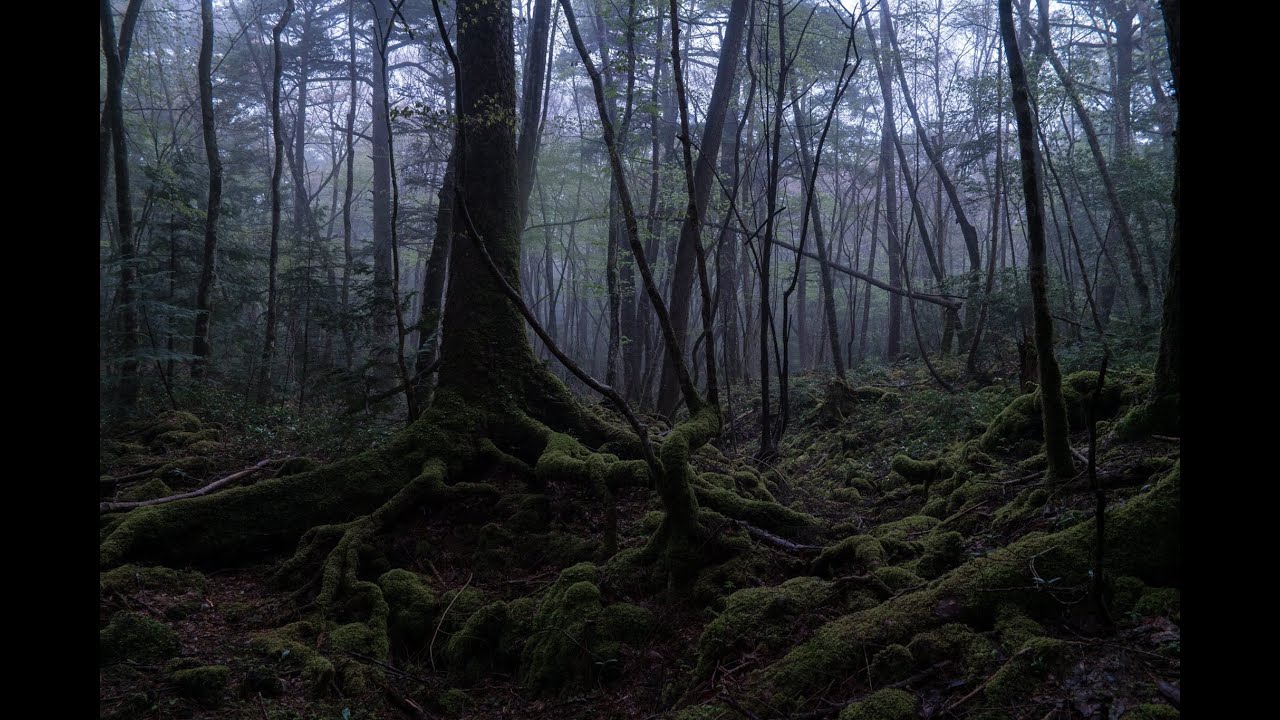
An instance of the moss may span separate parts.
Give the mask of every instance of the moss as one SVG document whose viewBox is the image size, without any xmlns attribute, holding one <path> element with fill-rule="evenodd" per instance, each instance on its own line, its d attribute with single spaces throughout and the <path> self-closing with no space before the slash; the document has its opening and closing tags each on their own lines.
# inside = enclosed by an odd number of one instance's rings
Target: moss
<svg viewBox="0 0 1280 720">
<path fill-rule="evenodd" d="M 640 644 L 651 636 L 656 625 L 656 619 L 650 610 L 636 605 L 624 603 L 616 603 L 605 608 L 601 617 L 600 626 L 606 636 L 631 644 Z"/>
<path fill-rule="evenodd" d="M 1131 708 L 1121 716 L 1121 720 L 1180 720 L 1180 711 L 1168 705 L 1158 704 L 1143 704 Z"/>
<path fill-rule="evenodd" d="M 862 700 L 851 704 L 841 711 L 838 720 L 914 720 L 917 716 L 916 709 L 919 703 L 916 696 L 903 690 L 892 688 L 887 688 L 876 692 Z"/>
<path fill-rule="evenodd" d="M 450 638 L 445 653 L 451 675 L 466 682 L 471 682 L 496 669 L 500 669 L 518 658 L 505 658 L 501 656 L 501 641 L 503 632 L 508 624 L 508 605 L 501 600 L 481 607 L 468 618 L 460 631 Z"/>
<path fill-rule="evenodd" d="M 429 642 L 439 608 L 435 594 L 424 584 L 418 575 L 403 569 L 393 569 L 380 576 L 377 582 L 389 607 L 388 630 L 392 642 L 402 647 L 419 648 Z"/>
<path fill-rule="evenodd" d="M 606 664 L 617 662 L 615 638 L 608 637 L 600 625 L 603 609 L 598 585 L 599 571 L 591 563 L 581 563 L 564 570 L 542 599 L 533 622 L 533 632 L 525 644 L 521 659 L 519 676 L 522 683 L 536 689 L 551 692 L 562 692 L 589 681 L 595 672 Z"/>
<path fill-rule="evenodd" d="M 655 510 L 647 513 L 640 519 L 639 524 L 641 531 L 647 534 L 651 534 L 657 531 L 665 515 L 662 511 Z"/>
<path fill-rule="evenodd" d="M 220 445 L 217 442 L 209 440 L 193 442 L 188 448 L 188 452 L 198 455 L 210 455 L 217 451 Z"/>
<path fill-rule="evenodd" d="M 1121 440 L 1135 440 L 1155 434 L 1180 436 L 1180 394 L 1172 394 L 1154 400 L 1150 400 L 1134 407 L 1116 423 L 1114 432 Z"/>
<path fill-rule="evenodd" d="M 888 684 L 908 677 L 914 667 L 914 659 L 907 647 L 900 644 L 890 644 L 873 656 L 871 664 L 871 674 L 876 684 Z"/>
<path fill-rule="evenodd" d="M 195 415 L 184 411 L 174 411 L 161 414 L 156 419 L 143 433 L 144 442 L 150 442 L 158 436 L 168 432 L 182 431 L 187 432 L 197 432 L 201 427 L 202 423 Z"/>
<path fill-rule="evenodd" d="M 931 517 L 941 520 L 947 518 L 947 499 L 943 497 L 931 497 L 917 513 L 919 515 Z"/>
<path fill-rule="evenodd" d="M 466 692 L 458 688 L 450 688 L 436 697 L 436 703 L 442 713 L 449 717 L 460 717 L 471 708 L 474 702 Z"/>
<path fill-rule="evenodd" d="M 1018 652 L 1011 657 L 990 680 L 984 691 L 987 701 L 998 706 L 1011 705 L 1030 696 L 1048 675 L 1061 671 L 1065 666 L 1068 646 L 1065 642 L 1050 638 L 1040 637 L 1027 640 Z"/>
<path fill-rule="evenodd" d="M 1148 588 L 1133 605 L 1132 612 L 1140 616 L 1172 616 L 1175 622 L 1180 621 L 1180 593 L 1176 588 Z"/>
<path fill-rule="evenodd" d="M 794 642 L 794 624 L 799 619 L 828 603 L 834 594 L 830 583 L 810 577 L 801 577 L 789 580 L 776 587 L 765 587 L 740 590 L 727 598 L 725 610 L 706 626 L 697 644 L 698 661 L 695 677 L 706 678 L 716 666 L 735 652 L 747 652 L 761 646 L 773 652 Z"/>
<path fill-rule="evenodd" d="M 895 592 L 923 584 L 924 580 L 913 572 L 904 568 L 895 566 L 888 566 L 874 569 L 871 574 Z"/>
<path fill-rule="evenodd" d="M 176 656 L 181 646 L 177 634 L 166 625 L 141 615 L 127 612 L 122 612 L 115 615 L 110 624 L 100 631 L 100 664 L 107 665 L 127 661 L 142 663 L 154 663 Z"/>
<path fill-rule="evenodd" d="M 231 672 L 226 665 L 214 665 L 176 671 L 170 675 L 170 680 L 175 684 L 182 695 L 196 700 L 206 706 L 215 707 L 221 704 L 222 697 L 229 684 Z"/>
<path fill-rule="evenodd" d="M 851 504 L 860 504 L 864 501 L 862 495 L 857 488 L 837 488 L 831 492 L 830 499 L 840 502 Z"/>
<path fill-rule="evenodd" d="M 287 477 L 312 471 L 322 466 L 319 462 L 311 458 L 305 457 L 291 457 L 284 461 L 272 477 L 277 478 Z"/>
<path fill-rule="evenodd" d="M 749 496 L 755 499 L 774 503 L 775 499 L 770 492 L 761 476 L 757 473 L 749 471 L 735 471 L 732 475 L 739 491 L 744 492 Z"/>
<path fill-rule="evenodd" d="M 163 448 L 175 448 L 184 447 L 191 444 L 195 439 L 197 433 L 177 430 L 162 433 L 156 436 L 152 442 L 152 447 Z"/>
<path fill-rule="evenodd" d="M 268 698 L 279 697 L 284 691 L 284 685 L 276 674 L 265 668 L 250 668 L 240 682 L 237 694 L 241 699 L 254 699 L 259 695 Z"/>
<path fill-rule="evenodd" d="M 1040 394 L 1037 390 L 1017 397 L 991 422 L 979 440 L 979 448 L 989 451 L 1034 446 L 1043 440 L 1041 421 Z M 1082 371 L 1063 377 L 1062 382 L 1063 398 L 1067 408 L 1071 430 L 1082 430 L 1086 422 L 1085 408 L 1091 400 L 1097 381 L 1097 371 Z M 1135 400 L 1137 391 L 1122 379 L 1113 376 L 1103 389 L 1098 408 L 1098 420 L 1112 418 L 1122 406 Z"/>
<path fill-rule="evenodd" d="M 156 704 L 151 696 L 144 692 L 128 692 L 111 712 L 102 715 L 103 720 L 139 720 L 145 717 L 155 708 Z"/>
<path fill-rule="evenodd" d="M 694 601 L 705 606 L 722 606 L 722 599 L 740 590 L 758 585 L 760 577 L 766 572 L 767 563 L 761 552 L 752 546 L 727 561 L 701 571 L 693 589 L 693 597 Z"/>
<path fill-rule="evenodd" d="M 915 460 L 904 454 L 898 454 L 891 460 L 891 469 L 909 482 L 917 484 L 923 483 L 927 484 L 941 479 L 951 474 L 952 468 L 946 458 L 925 461 Z"/>
<path fill-rule="evenodd" d="M 908 539 L 912 536 L 924 533 L 936 527 L 940 522 L 937 518 L 921 515 L 913 515 L 891 522 L 881 524 L 872 530 L 872 535 L 878 538 L 893 537 L 901 539 Z"/>
<path fill-rule="evenodd" d="M 737 484 L 732 477 L 720 473 L 710 472 L 703 472 L 698 475 L 700 480 L 711 486 L 726 490 L 737 492 Z"/>
<path fill-rule="evenodd" d="M 925 667 L 945 660 L 952 660 L 961 668 L 967 678 L 972 679 L 982 676 L 995 660 L 996 653 L 995 646 L 988 640 L 966 625 L 958 623 L 950 623 L 931 631 L 916 635 L 907 646 L 917 662 Z"/>
<path fill-rule="evenodd" d="M 120 494 L 120 500 L 127 502 L 137 502 L 167 497 L 174 494 L 170 487 L 157 477 L 153 478 Z"/>
<path fill-rule="evenodd" d="M 799 530 L 817 527 L 820 523 L 811 515 L 797 511 L 775 502 L 756 500 L 743 497 L 733 491 L 705 486 L 696 486 L 695 491 L 698 502 L 707 507 L 728 517 L 744 521 L 775 533 L 787 535 Z"/>
<path fill-rule="evenodd" d="M 925 541 L 924 553 L 920 558 L 916 567 L 916 572 L 921 576 L 927 579 L 937 578 L 962 563 L 965 557 L 965 549 L 964 538 L 960 533 L 953 531 L 931 534 Z"/>
<path fill-rule="evenodd" d="M 1044 629 L 1040 624 L 1028 617 L 1017 605 L 1007 603 L 1000 606 L 997 610 L 995 628 L 1001 646 L 1006 653 L 1012 654 L 1018 652 L 1029 640 L 1045 635 Z"/>
<path fill-rule="evenodd" d="M 1122 576 L 1115 579 L 1112 584 L 1112 596 L 1110 607 L 1114 613 L 1122 614 L 1130 612 L 1146 589 L 1146 585 L 1140 579 L 1130 576 Z"/>
<path fill-rule="evenodd" d="M 209 580 L 202 574 L 195 571 L 181 571 L 163 567 L 145 567 L 133 565 L 125 565 L 100 574 L 100 589 L 103 594 L 111 594 L 118 593 L 127 595 L 140 590 L 156 590 L 171 593 L 182 593 L 192 590 L 203 594 L 207 589 Z"/>
<path fill-rule="evenodd" d="M 532 597 L 523 597 L 507 602 L 507 620 L 500 637 L 499 648 L 499 653 L 501 657 L 509 659 L 513 662 L 518 662 L 527 639 L 532 635 L 538 608 L 538 602 Z"/>
<path fill-rule="evenodd" d="M 300 621 L 255 637 L 251 645 L 268 658 L 292 670 L 299 670 L 303 684 L 308 693 L 317 696 L 325 694 L 335 675 L 335 666 L 314 647 L 321 629 L 310 621 Z"/>
<path fill-rule="evenodd" d="M 166 464 L 160 467 L 153 473 L 153 477 L 164 478 L 202 477 L 208 473 L 212 466 L 208 457 L 196 455 L 182 458 Z"/>
<path fill-rule="evenodd" d="M 885 550 L 876 538 L 866 535 L 857 535 L 846 539 L 835 545 L 827 548 L 813 561 L 811 568 L 812 574 L 828 577 L 847 573 L 857 570 L 863 571 L 877 567 L 884 563 L 886 558 Z"/>
</svg>

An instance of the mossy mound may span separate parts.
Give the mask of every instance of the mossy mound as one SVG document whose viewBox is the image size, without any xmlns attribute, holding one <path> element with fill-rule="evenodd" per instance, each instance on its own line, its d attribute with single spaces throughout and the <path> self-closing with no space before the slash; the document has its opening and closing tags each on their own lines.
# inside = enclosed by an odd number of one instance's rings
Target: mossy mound
<svg viewBox="0 0 1280 720">
<path fill-rule="evenodd" d="M 110 623 L 100 631 L 100 664 L 105 665 L 128 661 L 140 663 L 156 663 L 177 655 L 180 649 L 180 642 L 176 633 L 164 624 L 135 613 L 122 612 L 115 615 Z"/>
<path fill-rule="evenodd" d="M 997 611 L 995 626 L 1000 644 L 1006 653 L 1013 654 L 1020 650 L 1029 641 L 1046 633 L 1040 624 L 1028 617 L 1018 606 L 1011 604 L 1004 604 Z"/>
<path fill-rule="evenodd" d="M 914 667 L 915 661 L 909 649 L 903 645 L 894 643 L 887 646 L 873 656 L 871 664 L 871 675 L 876 684 L 886 684 L 907 678 L 911 673 Z"/>
<path fill-rule="evenodd" d="M 903 690 L 892 688 L 887 688 L 876 692 L 862 700 L 851 704 L 841 711 L 838 720 L 914 720 L 917 716 L 918 699 L 912 694 Z"/>
<path fill-rule="evenodd" d="M 404 569 L 393 569 L 380 576 L 377 582 L 389 607 L 388 632 L 391 640 L 396 646 L 414 650 L 424 647 L 429 641 L 440 609 L 435 595 L 416 574 Z"/>
<path fill-rule="evenodd" d="M 855 572 L 865 572 L 883 564 L 886 559 L 885 549 L 877 539 L 868 535 L 858 535 L 848 538 L 833 546 L 826 548 L 812 563 L 811 570 L 815 575 L 828 577 Z"/>
<path fill-rule="evenodd" d="M 192 590 L 202 593 L 208 589 L 208 579 L 197 571 L 179 570 L 163 567 L 146 567 L 134 565 L 125 565 L 100 574 L 100 591 L 105 594 L 113 594 L 118 593 L 127 595 L 142 590 L 153 590 L 174 593 L 182 593 Z"/>
<path fill-rule="evenodd" d="M 962 670 L 967 678 L 972 679 L 982 676 L 992 665 L 996 656 L 995 646 L 987 639 L 968 626 L 960 623 L 950 623 L 931 631 L 916 635 L 907 646 L 916 662 L 923 667 L 946 660 L 951 660 Z"/>
<path fill-rule="evenodd" d="M 1056 639 L 1040 637 L 1027 640 L 1020 650 L 1011 657 L 990 680 L 984 690 L 987 701 L 998 706 L 1007 706 L 1029 696 L 1041 682 L 1052 674 L 1060 672 L 1066 664 L 1068 644 Z"/>
<path fill-rule="evenodd" d="M 988 451 L 1017 448 L 1034 448 L 1034 443 L 1044 441 L 1041 417 L 1040 393 L 1038 389 L 1015 399 L 990 423 L 978 442 L 980 449 Z M 1098 420 L 1113 418 L 1123 406 L 1137 401 L 1148 386 L 1150 375 L 1139 374 L 1131 377 L 1110 376 L 1099 399 Z M 1086 408 L 1090 405 L 1098 376 L 1097 371 L 1082 371 L 1065 376 L 1062 380 L 1063 399 L 1067 407 L 1070 426 L 1073 431 L 1083 429 L 1086 421 Z"/>
<path fill-rule="evenodd" d="M 168 677 L 177 687 L 180 694 L 197 701 L 206 706 L 213 707 L 220 705 L 224 694 L 229 684 L 231 673 L 230 668 L 224 665 L 213 665 L 180 670 L 174 672 Z"/>
<path fill-rule="evenodd" d="M 300 621 L 258 636 L 251 644 L 268 659 L 278 664 L 288 672 L 298 673 L 307 692 L 315 696 L 325 695 L 335 676 L 334 664 L 315 649 L 320 630 L 317 624 L 309 621 Z"/>
<path fill-rule="evenodd" d="M 145 482 L 128 489 L 120 494 L 120 500 L 127 502 L 137 502 L 167 497 L 173 494 L 171 488 L 163 481 L 157 477 L 153 477 Z"/>
<path fill-rule="evenodd" d="M 924 553 L 916 563 L 916 573 L 927 580 L 939 577 L 962 563 L 965 558 L 965 540 L 959 532 L 950 531 L 931 534 L 924 542 Z"/>
<path fill-rule="evenodd" d="M 708 676 L 718 663 L 736 652 L 745 652 L 762 647 L 769 651 L 778 651 L 794 639 L 794 625 L 797 620 L 829 602 L 834 594 L 830 583 L 809 577 L 792 578 L 778 586 L 740 590 L 727 598 L 725 610 L 706 626 L 697 644 L 698 663 L 694 676 L 701 678 Z"/>
<path fill-rule="evenodd" d="M 501 651 L 503 631 L 509 624 L 509 612 L 507 603 L 498 601 L 485 605 L 470 615 L 458 633 L 450 638 L 445 653 L 451 676 L 465 682 L 472 682 L 488 673 L 514 664 L 519 658 L 504 657 Z"/>
</svg>

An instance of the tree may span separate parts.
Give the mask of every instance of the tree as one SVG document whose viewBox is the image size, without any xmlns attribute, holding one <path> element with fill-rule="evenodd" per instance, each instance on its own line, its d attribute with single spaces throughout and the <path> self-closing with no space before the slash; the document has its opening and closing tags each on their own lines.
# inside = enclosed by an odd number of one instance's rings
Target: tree
<svg viewBox="0 0 1280 720">
<path fill-rule="evenodd" d="M 202 268 L 196 300 L 196 318 L 192 353 L 195 357 L 191 369 L 191 377 L 198 379 L 204 376 L 211 349 L 208 337 L 210 318 L 210 295 L 215 275 L 217 243 L 217 225 L 220 213 L 222 189 L 222 165 L 218 152 L 212 88 L 212 60 L 214 36 L 212 0 L 201 0 L 202 38 L 199 63 L 199 78 L 202 128 L 209 169 L 208 198 L 206 207 L 205 236 Z"/>
<path fill-rule="evenodd" d="M 1062 394 L 1061 377 L 1054 351 L 1054 330 L 1047 289 L 1047 268 L 1042 187 L 1038 169 L 1036 132 L 1026 74 L 1018 46 L 1013 20 L 1011 0 L 1000 0 L 999 7 L 1001 32 L 1008 64 L 1014 110 L 1018 132 L 1029 249 L 1028 276 L 1032 295 L 1035 349 L 1039 371 L 1039 393 L 1049 477 L 1067 478 L 1074 474 L 1073 460 L 1069 444 L 1067 409 Z"/>
</svg>

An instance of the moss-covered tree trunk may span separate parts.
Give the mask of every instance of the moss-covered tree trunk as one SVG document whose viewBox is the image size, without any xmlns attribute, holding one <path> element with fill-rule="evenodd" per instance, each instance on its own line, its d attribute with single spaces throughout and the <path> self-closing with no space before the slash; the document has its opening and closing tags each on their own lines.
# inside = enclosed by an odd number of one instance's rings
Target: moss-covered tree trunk
<svg viewBox="0 0 1280 720">
<path fill-rule="evenodd" d="M 999 6 L 1001 31 L 1009 66 L 1013 102 L 1018 131 L 1029 248 L 1028 271 L 1032 297 L 1034 324 L 1034 337 L 1040 383 L 1041 403 L 1049 476 L 1068 477 L 1074 472 L 1068 434 L 1068 418 L 1062 394 L 1060 371 L 1054 354 L 1054 331 L 1047 293 L 1047 258 L 1045 238 L 1043 202 L 1036 153 L 1037 149 L 1034 123 L 1026 74 L 1018 46 L 1013 22 L 1011 0 L 1001 0 Z"/>
</svg>

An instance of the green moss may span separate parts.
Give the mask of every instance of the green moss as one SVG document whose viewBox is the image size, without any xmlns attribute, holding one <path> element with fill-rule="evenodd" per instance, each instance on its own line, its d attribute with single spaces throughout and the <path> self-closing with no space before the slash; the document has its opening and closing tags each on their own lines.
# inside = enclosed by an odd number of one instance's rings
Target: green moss
<svg viewBox="0 0 1280 720">
<path fill-rule="evenodd" d="M 657 531 L 665 515 L 662 511 L 655 510 L 647 513 L 640 519 L 639 526 L 642 531 L 647 534 L 651 534 Z"/>
<path fill-rule="evenodd" d="M 230 668 L 224 665 L 214 665 L 176 671 L 170 675 L 170 679 L 178 688 L 180 694 L 196 700 L 206 706 L 215 707 L 221 704 L 222 697 L 228 686 L 231 673 Z"/>
<path fill-rule="evenodd" d="M 1180 621 L 1180 593 L 1176 588 L 1148 588 L 1133 605 L 1132 612 L 1141 616 L 1172 616 L 1175 622 Z"/>
<path fill-rule="evenodd" d="M 816 575 L 830 577 L 875 568 L 884 563 L 886 558 L 885 550 L 876 538 L 866 535 L 858 535 L 845 539 L 833 546 L 827 548 L 812 562 L 811 571 Z"/>
<path fill-rule="evenodd" d="M 864 501 L 862 495 L 857 488 L 848 487 L 850 488 L 837 488 L 831 492 L 830 499 L 840 502 L 851 504 L 860 504 Z"/>
<path fill-rule="evenodd" d="M 891 469 L 909 482 L 919 484 L 927 484 L 941 479 L 951 474 L 952 468 L 946 458 L 925 461 L 915 460 L 904 454 L 898 454 L 891 460 Z"/>
<path fill-rule="evenodd" d="M 925 504 L 916 514 L 936 518 L 940 520 L 947 516 L 947 499 L 943 497 L 933 497 L 925 503 Z"/>
<path fill-rule="evenodd" d="M 873 656 L 871 664 L 871 674 L 876 684 L 888 684 L 905 678 L 909 676 L 914 667 L 914 659 L 907 647 L 900 644 L 890 644 Z"/>
<path fill-rule="evenodd" d="M 904 568 L 895 566 L 888 566 L 874 569 L 871 574 L 895 592 L 923 584 L 924 580 L 914 573 Z"/>
<path fill-rule="evenodd" d="M 144 442 L 150 442 L 159 436 L 169 432 L 186 432 L 193 433 L 199 430 L 202 423 L 195 415 L 184 411 L 174 411 L 161 414 L 143 433 Z"/>
<path fill-rule="evenodd" d="M 308 693 L 315 696 L 323 696 L 335 677 L 335 666 L 314 647 L 321 628 L 309 621 L 300 621 L 255 637 L 251 645 L 267 658 L 291 670 L 299 671 L 304 686 Z"/>
<path fill-rule="evenodd" d="M 100 631 L 100 664 L 107 665 L 127 661 L 142 663 L 156 663 L 177 655 L 180 645 L 177 634 L 166 625 L 141 615 L 127 612 L 122 612 L 115 615 L 109 625 Z"/>
<path fill-rule="evenodd" d="M 176 478 L 193 477 L 198 478 L 208 474 L 212 466 L 209 457 L 196 455 L 182 458 L 166 464 L 157 469 L 152 476 L 158 478 Z"/>
<path fill-rule="evenodd" d="M 1122 576 L 1115 579 L 1112 584 L 1112 597 L 1110 607 L 1114 613 L 1122 614 L 1130 612 L 1146 589 L 1146 585 L 1140 579 L 1130 576 Z"/>
<path fill-rule="evenodd" d="M 997 650 L 991 642 L 968 626 L 960 623 L 950 623 L 931 631 L 917 634 L 907 646 L 917 662 L 925 666 L 952 659 L 968 678 L 973 679 L 982 676 L 995 660 Z"/>
<path fill-rule="evenodd" d="M 435 594 L 424 584 L 418 575 L 403 569 L 393 569 L 379 577 L 378 583 L 389 609 L 388 629 L 391 640 L 398 646 L 417 649 L 424 646 L 429 642 L 439 608 Z"/>
<path fill-rule="evenodd" d="M 701 605 L 722 607 L 722 599 L 742 589 L 752 587 L 759 584 L 759 577 L 767 570 L 767 563 L 762 554 L 752 545 L 727 561 L 701 571 L 693 589 L 693 599 Z"/>
<path fill-rule="evenodd" d="M 735 471 L 732 476 L 740 492 L 744 492 L 749 496 L 755 499 L 774 503 L 775 499 L 770 492 L 761 476 L 757 473 L 749 471 Z"/>
<path fill-rule="evenodd" d="M 1000 606 L 997 610 L 995 629 L 999 638 L 1000 644 L 1006 653 L 1012 654 L 1018 652 L 1029 640 L 1045 635 L 1044 629 L 1040 624 L 1028 617 L 1017 605 L 1007 603 Z"/>
<path fill-rule="evenodd" d="M 903 690 L 892 688 L 887 688 L 876 692 L 862 700 L 851 704 L 841 711 L 838 720 L 914 720 L 917 716 L 916 709 L 919 703 L 914 695 Z"/>
<path fill-rule="evenodd" d="M 703 485 L 697 485 L 694 490 L 699 503 L 728 517 L 744 521 L 775 533 L 787 535 L 799 530 L 817 527 L 820 523 L 810 515 L 774 502 L 745 498 L 734 491 Z"/>
<path fill-rule="evenodd" d="M 100 574 L 100 589 L 103 594 L 111 594 L 118 593 L 127 595 L 140 590 L 156 590 L 171 593 L 182 593 L 192 590 L 203 594 L 208 588 L 208 579 L 199 572 L 173 569 L 164 567 L 145 567 L 134 565 L 125 565 Z"/>
<path fill-rule="evenodd" d="M 127 502 L 137 502 L 167 497 L 174 494 L 170 487 L 156 476 L 145 482 L 121 493 L 120 500 Z"/>
<path fill-rule="evenodd" d="M 1033 448 L 1043 440 L 1041 421 L 1040 392 L 1038 390 L 1017 397 L 991 422 L 979 440 L 979 448 L 989 451 L 998 449 Z M 1097 381 L 1097 371 L 1081 371 L 1062 378 L 1063 398 L 1067 408 L 1071 430 L 1083 430 L 1085 423 L 1085 408 L 1091 400 Z M 1113 375 L 1103 390 L 1098 407 L 1098 420 L 1112 418 L 1126 403 L 1132 403 L 1140 392 L 1141 376 L 1133 383 Z"/>
<path fill-rule="evenodd" d="M 1007 706 L 1028 698 L 1049 674 L 1059 672 L 1065 667 L 1068 646 L 1065 642 L 1050 638 L 1040 637 L 1027 640 L 1018 652 L 1009 659 L 991 679 L 984 691 L 987 701 L 997 706 Z"/>
<path fill-rule="evenodd" d="M 466 713 L 472 706 L 474 702 L 466 692 L 458 688 L 450 688 L 436 697 L 436 703 L 442 712 L 448 717 L 459 717 Z"/>
<path fill-rule="evenodd" d="M 1115 432 L 1121 440 L 1133 440 L 1156 434 L 1180 436 L 1180 394 L 1173 394 L 1145 402 L 1134 407 L 1116 423 Z"/>
<path fill-rule="evenodd" d="M 706 678 L 716 666 L 735 652 L 746 652 L 762 646 L 773 652 L 794 642 L 794 622 L 829 602 L 833 595 L 831 584 L 808 576 L 789 580 L 776 587 L 765 587 L 740 590 L 727 598 L 725 610 L 706 626 L 697 644 L 698 660 L 695 677 Z"/>
<path fill-rule="evenodd" d="M 1180 712 L 1169 705 L 1155 704 L 1143 704 L 1130 709 L 1121 716 L 1121 720 L 1179 720 Z"/>
<path fill-rule="evenodd" d="M 217 451 L 220 445 L 216 442 L 211 440 L 204 440 L 192 443 L 187 449 L 188 452 L 198 455 L 210 455 Z"/>
<path fill-rule="evenodd" d="M 309 472 L 321 467 L 320 463 L 312 458 L 304 457 L 292 457 L 285 460 L 274 474 L 273 477 L 278 478 L 282 478 Z"/>
<path fill-rule="evenodd" d="M 925 547 L 916 567 L 916 573 L 927 579 L 932 579 L 940 576 L 962 563 L 965 558 L 965 545 L 963 536 L 959 533 L 954 531 L 931 534 L 924 542 Z"/>
<path fill-rule="evenodd" d="M 460 630 L 450 638 L 445 653 L 451 674 L 466 682 L 471 682 L 496 669 L 502 669 L 517 658 L 505 658 L 501 656 L 502 635 L 509 622 L 507 604 L 501 600 L 484 606 L 471 615 Z"/>
<path fill-rule="evenodd" d="M 600 624 L 603 610 L 598 582 L 599 572 L 591 563 L 581 563 L 564 570 L 543 597 L 533 621 L 533 630 L 524 647 L 521 659 L 519 677 L 522 683 L 535 689 L 552 692 L 562 692 L 587 682 L 607 665 L 618 663 L 616 638 L 609 637 Z"/>
<path fill-rule="evenodd" d="M 871 534 L 878 538 L 893 537 L 906 540 L 913 536 L 919 535 L 931 530 L 941 522 L 937 518 L 921 515 L 913 515 L 895 521 L 882 524 L 873 529 Z"/>
<path fill-rule="evenodd" d="M 656 620 L 652 612 L 645 608 L 633 604 L 617 603 L 604 608 L 599 625 L 606 636 L 631 644 L 643 643 L 651 636 L 656 625 Z"/>
</svg>

